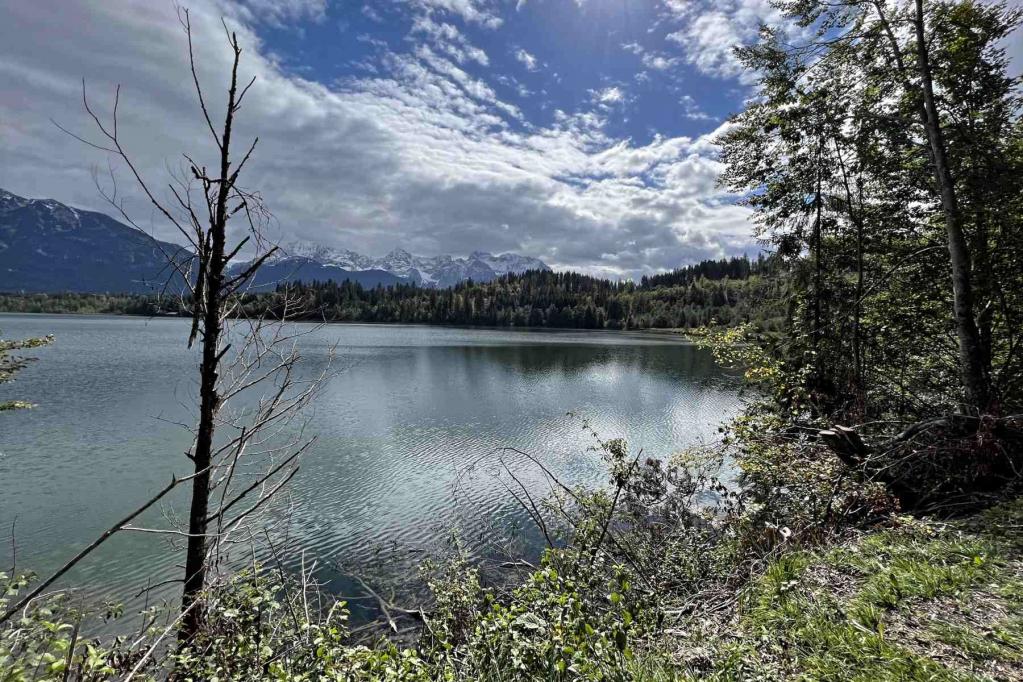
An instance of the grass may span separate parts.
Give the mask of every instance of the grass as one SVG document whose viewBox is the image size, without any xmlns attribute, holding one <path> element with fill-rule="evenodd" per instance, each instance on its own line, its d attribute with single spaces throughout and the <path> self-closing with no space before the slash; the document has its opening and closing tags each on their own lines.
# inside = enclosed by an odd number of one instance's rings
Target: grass
<svg viewBox="0 0 1023 682">
<path fill-rule="evenodd" d="M 898 528 L 874 532 L 825 552 L 790 552 L 773 561 L 742 598 L 738 614 L 709 646 L 712 652 L 703 666 L 688 666 L 690 679 L 733 680 L 772 679 L 901 681 L 908 680 L 1023 680 L 1023 501 L 1016 501 L 965 523 L 941 524 L 904 519 Z"/>
</svg>

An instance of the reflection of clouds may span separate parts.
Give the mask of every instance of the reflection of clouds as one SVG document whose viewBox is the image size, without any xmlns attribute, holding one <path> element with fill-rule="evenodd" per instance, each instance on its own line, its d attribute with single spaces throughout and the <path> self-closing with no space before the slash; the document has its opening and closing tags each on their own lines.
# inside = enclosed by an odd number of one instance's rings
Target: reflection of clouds
<svg viewBox="0 0 1023 682">
<path fill-rule="evenodd" d="M 610 363 L 602 367 L 598 366 L 590 367 L 586 374 L 586 380 L 588 383 L 606 386 L 614 384 L 620 381 L 622 377 L 622 367 L 617 363 Z"/>
<path fill-rule="evenodd" d="M 705 432 L 710 438 L 717 423 L 738 406 L 734 393 L 716 383 L 722 375 L 705 352 L 686 346 L 615 333 L 524 333 L 443 328 L 327 325 L 300 339 L 304 373 L 322 370 L 327 346 L 338 341 L 342 371 L 331 378 L 316 400 L 304 430 L 317 438 L 288 492 L 294 501 L 292 531 L 293 546 L 306 548 L 309 560 L 369 561 L 387 543 L 424 550 L 439 547 L 456 526 L 470 551 L 485 555 L 494 532 L 521 527 L 523 547 L 539 547 L 524 515 L 500 483 L 496 448 L 514 447 L 538 456 L 564 482 L 601 486 L 607 478 L 582 419 L 604 439 L 622 437 L 647 456 L 664 458 Z M 180 396 L 167 395 L 168 377 L 188 377 L 194 369 L 194 354 L 184 350 L 185 320 L 118 318 L 4 318 L 4 333 L 18 338 L 53 331 L 59 340 L 20 381 L 23 393 L 44 405 L 19 419 L 18 433 L 5 434 L 5 456 L 0 465 L 0 521 L 8 509 L 19 509 L 18 531 L 36 547 L 61 548 L 70 538 L 90 536 L 122 507 L 162 481 L 168 467 L 185 464 L 180 452 L 188 447 L 187 432 L 172 425 L 147 421 L 151 414 L 181 415 Z M 149 576 L 167 577 L 177 559 L 154 539 L 131 536 L 100 557 L 103 569 L 87 573 L 101 595 L 113 595 L 126 580 L 137 586 Z M 549 491 L 541 472 L 522 459 L 508 458 L 518 477 L 539 497 Z M 115 360 L 132 369 L 133 380 L 127 392 L 118 372 L 106 371 Z M 60 560 L 56 549 L 49 555 L 34 554 L 32 563 L 43 570 Z M 119 484 L 115 495 L 95 471 L 116 472 Z M 459 470 L 478 459 L 477 471 L 456 488 Z M 405 552 L 403 559 L 411 567 L 421 556 Z"/>
</svg>

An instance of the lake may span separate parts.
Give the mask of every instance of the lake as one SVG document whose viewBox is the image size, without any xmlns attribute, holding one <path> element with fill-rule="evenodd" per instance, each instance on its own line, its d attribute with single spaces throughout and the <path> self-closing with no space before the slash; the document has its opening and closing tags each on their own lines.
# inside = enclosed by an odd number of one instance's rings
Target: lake
<svg viewBox="0 0 1023 682">
<path fill-rule="evenodd" d="M 344 578 L 346 567 L 378 565 L 383 572 L 403 572 L 456 536 L 467 551 L 480 558 L 503 550 L 530 556 L 541 550 L 540 538 L 506 487 L 496 449 L 510 446 L 536 455 L 564 482 L 601 485 L 606 475 L 582 419 L 604 439 L 622 437 L 647 456 L 664 458 L 688 445 L 717 438 L 717 426 L 742 408 L 734 378 L 716 367 L 708 353 L 667 335 L 617 332 L 531 331 L 341 324 L 311 328 L 300 344 L 307 371 L 325 367 L 329 346 L 337 343 L 335 370 L 308 412 L 307 432 L 318 437 L 289 488 L 287 531 L 291 548 L 304 548 L 306 561 L 322 565 L 320 576 L 342 593 L 351 587 Z M 172 472 L 188 473 L 190 436 L 178 423 L 193 421 L 197 352 L 186 349 L 187 320 L 169 318 L 25 315 L 0 315 L 0 334 L 7 339 L 54 334 L 55 344 L 32 353 L 40 358 L 0 391 L 0 399 L 15 397 L 39 404 L 34 410 L 0 415 L 0 567 L 16 566 L 46 574 L 168 482 Z M 64 585 L 87 586 L 92 596 L 130 600 L 141 587 L 176 575 L 182 557 L 164 536 L 122 532 L 66 578 Z M 521 459 L 510 459 L 520 479 L 540 497 L 549 489 L 540 472 Z M 153 526 L 186 510 L 182 495 L 145 519 Z"/>
</svg>

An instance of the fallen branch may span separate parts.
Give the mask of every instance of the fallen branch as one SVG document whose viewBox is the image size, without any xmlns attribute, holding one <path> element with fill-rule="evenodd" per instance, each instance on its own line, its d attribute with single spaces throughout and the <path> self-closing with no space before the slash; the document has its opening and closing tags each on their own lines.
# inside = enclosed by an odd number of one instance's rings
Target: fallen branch
<svg viewBox="0 0 1023 682">
<path fill-rule="evenodd" d="M 120 530 L 162 498 L 178 485 L 194 478 L 202 472 L 197 472 L 183 478 L 172 477 L 171 482 L 143 504 L 137 508 L 126 517 L 105 531 L 53 574 L 26 595 L 0 617 L 0 624 L 5 622 L 24 606 L 31 601 L 113 535 Z"/>
</svg>

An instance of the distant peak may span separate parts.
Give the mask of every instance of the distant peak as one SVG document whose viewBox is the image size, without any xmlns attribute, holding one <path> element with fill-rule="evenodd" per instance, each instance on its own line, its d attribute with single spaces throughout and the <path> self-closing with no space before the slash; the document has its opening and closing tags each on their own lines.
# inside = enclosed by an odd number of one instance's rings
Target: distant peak
<svg viewBox="0 0 1023 682">
<path fill-rule="evenodd" d="M 326 266 L 336 266 L 352 272 L 380 270 L 423 286 L 450 286 L 471 277 L 474 281 L 488 281 L 498 276 L 538 269 L 549 270 L 548 266 L 538 259 L 507 253 L 496 256 L 489 252 L 478 250 L 473 252 L 467 257 L 453 257 L 445 254 L 428 257 L 417 256 L 398 246 L 381 258 L 369 257 L 350 250 L 327 247 L 306 241 L 295 241 L 284 247 L 278 261 L 295 258 L 313 261 Z"/>
<path fill-rule="evenodd" d="M 28 200 L 22 197 L 0 188 L 0 203 L 5 204 L 11 204 L 22 205 L 28 203 Z"/>
</svg>

